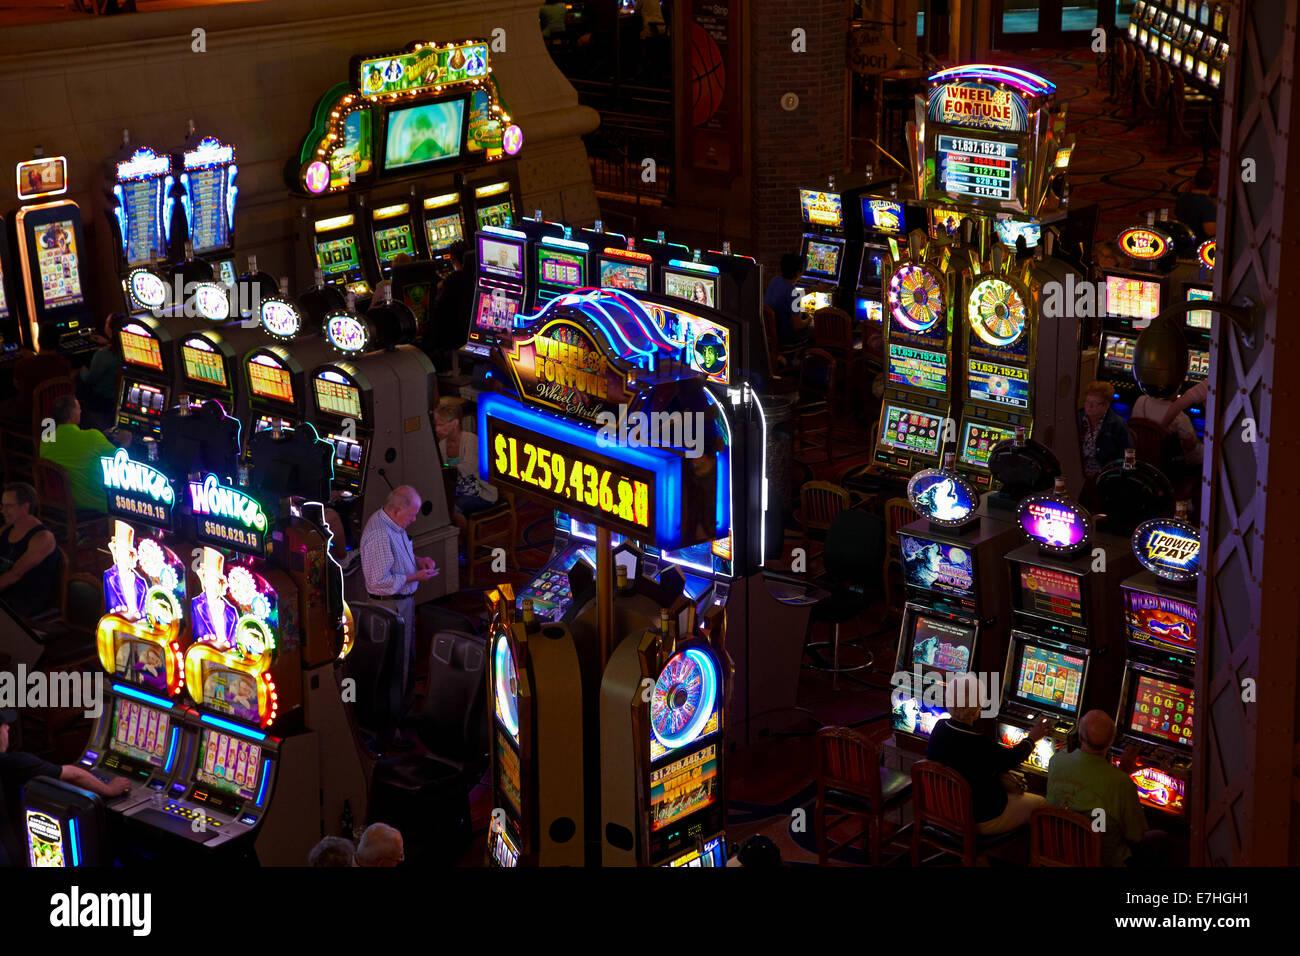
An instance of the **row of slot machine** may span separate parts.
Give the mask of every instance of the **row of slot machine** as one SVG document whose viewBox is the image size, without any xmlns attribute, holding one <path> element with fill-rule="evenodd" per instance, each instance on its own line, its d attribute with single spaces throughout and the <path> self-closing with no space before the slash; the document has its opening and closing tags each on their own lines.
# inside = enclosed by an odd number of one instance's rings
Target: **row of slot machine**
<svg viewBox="0 0 1300 956">
<path fill-rule="evenodd" d="M 930 469 L 916 475 L 908 492 L 923 517 L 900 531 L 900 551 L 907 599 L 898 648 L 899 689 L 893 699 L 893 727 L 902 748 L 922 752 L 936 722 L 946 717 L 944 690 L 951 676 L 971 670 L 981 675 L 997 708 L 996 735 L 1002 744 L 1014 747 L 1038 718 L 1051 718 L 1054 729 L 1038 743 L 1021 767 L 1033 789 L 1043 790 L 1053 754 L 1070 745 L 1080 716 L 1094 708 L 1115 714 L 1117 738 L 1110 758 L 1118 764 L 1127 747 L 1137 749 L 1137 767 L 1132 773 L 1142 803 L 1176 820 L 1185 819 L 1194 735 L 1194 677 L 1197 617 L 1195 589 L 1199 566 L 1199 531 L 1185 519 L 1185 508 L 1151 519 L 1127 509 L 1128 520 L 1097 527 L 1088 512 L 1067 496 L 1059 477 L 1050 493 L 1012 484 L 982 496 L 954 470 Z M 1111 466 L 1098 482 L 1111 507 L 1122 512 L 1126 496 L 1147 502 L 1153 476 L 1130 463 Z M 995 469 L 1025 450 L 1011 441 L 998 448 Z"/>
<path fill-rule="evenodd" d="M 1206 0 L 1174 0 L 1163 2 L 1137 1 L 1129 15 L 1128 37 L 1144 49 L 1183 71 L 1198 83 L 1216 91 L 1221 87 L 1223 73 L 1230 51 L 1227 33 L 1227 8 L 1225 4 Z"/>
<path fill-rule="evenodd" d="M 368 761 L 340 689 L 338 665 L 352 645 L 352 618 L 343 598 L 342 570 L 330 553 L 331 535 L 321 497 L 328 487 L 330 445 L 305 433 L 259 436 L 255 469 L 239 480 L 238 424 L 193 413 L 167 420 L 157 461 L 134 460 L 124 448 L 101 460 L 112 533 L 106 544 L 113 561 L 103 575 L 105 608 L 96 630 L 97 661 L 106 674 L 104 701 L 78 763 L 106 782 L 125 778 L 131 789 L 101 807 L 73 786 L 40 778 L 25 790 L 23 805 L 32 866 L 143 864 L 303 865 L 311 846 L 349 815 L 364 820 L 368 796 Z"/>
</svg>

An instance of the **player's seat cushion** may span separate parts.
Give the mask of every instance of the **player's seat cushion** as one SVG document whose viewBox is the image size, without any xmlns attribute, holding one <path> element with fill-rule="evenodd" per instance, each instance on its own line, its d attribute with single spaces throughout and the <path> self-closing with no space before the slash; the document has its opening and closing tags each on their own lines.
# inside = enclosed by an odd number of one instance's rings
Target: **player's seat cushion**
<svg viewBox="0 0 1300 956">
<path fill-rule="evenodd" d="M 912 783 L 910 775 L 887 767 L 880 767 L 881 791 L 885 809 L 906 798 L 909 794 Z M 828 803 L 837 807 L 858 812 L 868 813 L 874 810 L 869 799 L 861 795 L 829 787 L 826 792 Z"/>
<path fill-rule="evenodd" d="M 931 823 L 925 823 L 922 827 L 922 837 L 939 844 L 959 855 L 963 852 L 963 840 L 961 836 Z M 976 853 L 982 853 L 1008 842 L 1025 832 L 1020 827 L 1005 833 L 986 835 L 977 835 L 976 844 Z"/>
</svg>

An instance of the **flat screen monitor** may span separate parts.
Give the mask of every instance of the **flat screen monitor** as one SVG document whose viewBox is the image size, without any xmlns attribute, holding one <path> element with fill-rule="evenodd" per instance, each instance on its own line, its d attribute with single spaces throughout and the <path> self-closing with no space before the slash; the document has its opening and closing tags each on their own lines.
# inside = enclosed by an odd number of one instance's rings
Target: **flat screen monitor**
<svg viewBox="0 0 1300 956">
<path fill-rule="evenodd" d="M 931 238 L 946 238 L 956 233 L 959 229 L 964 215 L 956 209 L 931 208 L 929 212 L 929 234 Z"/>
<path fill-rule="evenodd" d="M 463 226 L 462 219 L 459 213 L 426 219 L 425 224 L 428 243 L 430 251 L 435 253 L 446 249 L 454 243 L 463 239 Z"/>
<path fill-rule="evenodd" d="M 983 422 L 967 422 L 964 426 L 961 438 L 960 459 L 962 463 L 980 468 L 987 468 L 993 447 L 1000 441 L 1014 437 L 1014 430 Z"/>
<path fill-rule="evenodd" d="M 586 257 L 582 252 L 557 249 L 540 244 L 537 249 L 537 281 L 540 286 L 566 290 L 579 288 L 586 284 Z"/>
<path fill-rule="evenodd" d="M 381 263 L 385 265 L 402 253 L 412 257 L 416 255 L 414 240 L 409 222 L 404 220 L 400 223 L 383 225 L 375 224 L 374 237 L 376 252 Z"/>
<path fill-rule="evenodd" d="M 505 278 L 521 282 L 524 278 L 523 255 L 523 243 L 480 236 L 478 241 L 479 251 L 479 269 L 481 273 Z"/>
<path fill-rule="evenodd" d="M 713 742 L 682 757 L 650 771 L 650 824 L 652 832 L 657 832 L 714 804 L 720 796 L 720 782 L 718 778 L 718 743 Z"/>
<path fill-rule="evenodd" d="M 816 190 L 800 189 L 799 194 L 802 220 L 806 225 L 823 227 L 840 231 L 843 227 L 842 200 L 840 194 L 836 193 Z"/>
<path fill-rule="evenodd" d="M 260 746 L 242 738 L 216 730 L 205 728 L 202 732 L 200 756 L 194 776 L 200 783 L 244 800 L 251 800 L 257 795 L 262 767 L 262 751 Z"/>
<path fill-rule="evenodd" d="M 292 374 L 289 369 L 271 356 L 264 354 L 253 356 L 247 365 L 250 391 L 252 395 L 283 403 L 294 404 L 294 396 Z"/>
<path fill-rule="evenodd" d="M 1212 319 L 1213 313 L 1208 310 L 1198 310 L 1187 313 L 1187 327 L 1208 330 L 1212 329 Z M 1187 287 L 1186 292 L 1186 301 L 1207 301 L 1213 298 L 1213 290 L 1194 287 Z"/>
<path fill-rule="evenodd" d="M 858 289 L 867 288 L 879 289 L 883 283 L 883 263 L 886 252 L 885 248 L 869 245 L 863 247 L 863 255 L 859 273 Z"/>
<path fill-rule="evenodd" d="M 865 226 L 879 233 L 886 235 L 900 236 L 904 234 L 905 224 L 905 211 L 902 203 L 895 201 L 864 196 L 861 201 L 862 217 Z"/>
<path fill-rule="evenodd" d="M 980 137 L 939 134 L 936 138 L 938 180 L 947 196 L 974 201 L 987 200 L 1009 203 L 1016 201 L 1018 181 L 1018 144 Z"/>
<path fill-rule="evenodd" d="M 1014 582 L 1015 605 L 1022 611 L 1069 623 L 1078 624 L 1083 622 L 1082 581 L 1078 576 L 1057 569 L 1030 564 L 1020 564 Z"/>
<path fill-rule="evenodd" d="M 164 368 L 159 341 L 150 331 L 137 323 L 129 323 L 119 331 L 119 340 L 124 362 L 129 365 L 154 371 L 163 372 Z"/>
<path fill-rule="evenodd" d="M 355 234 L 349 234 L 326 239 L 316 239 L 316 252 L 317 264 L 326 278 L 336 277 L 354 272 L 360 269 L 360 257 Z"/>
<path fill-rule="evenodd" d="M 947 389 L 948 374 L 946 353 L 932 351 L 890 343 L 889 348 L 889 362 L 888 379 L 891 384 L 904 388 L 917 389 L 945 393 Z"/>
<path fill-rule="evenodd" d="M 407 171 L 458 158 L 461 154 L 464 138 L 465 114 L 465 98 L 389 110 L 386 119 L 385 145 L 383 166 L 386 171 Z"/>
<path fill-rule="evenodd" d="M 489 226 L 500 227 L 509 227 L 514 217 L 514 208 L 511 200 L 507 199 L 497 203 L 477 208 L 477 223 L 479 230 Z"/>
<path fill-rule="evenodd" d="M 607 258 L 601 258 L 599 262 L 600 284 L 601 288 L 611 288 L 629 291 L 650 291 L 650 265 Z"/>
<path fill-rule="evenodd" d="M 1003 245 L 1011 249 L 1015 249 L 1019 237 L 1023 236 L 1027 247 L 1031 249 L 1037 247 L 1041 239 L 1041 227 L 1039 223 L 1031 221 L 1001 220 L 994 220 L 994 229 L 998 239 Z"/>
<path fill-rule="evenodd" d="M 1134 326 L 1140 328 L 1159 314 L 1161 303 L 1161 282 L 1156 279 L 1148 279 L 1112 274 L 1106 274 L 1106 314 L 1112 316 L 1127 317 L 1142 321 L 1142 325 L 1135 321 Z"/>
<path fill-rule="evenodd" d="M 313 388 L 317 407 L 319 411 L 342 418 L 350 418 L 358 421 L 362 421 L 362 406 L 360 389 L 350 382 L 338 372 L 326 370 L 316 374 L 313 379 Z"/>
<path fill-rule="evenodd" d="M 1130 670 L 1124 724 L 1120 731 L 1156 744 L 1162 744 L 1190 754 L 1193 744 L 1194 706 L 1194 691 L 1190 682 L 1170 679 L 1141 670 Z"/>
<path fill-rule="evenodd" d="M 856 320 L 861 321 L 869 321 L 877 323 L 883 323 L 883 304 L 880 299 L 860 296 L 856 301 Z"/>
<path fill-rule="evenodd" d="M 718 290 L 716 277 L 694 273 L 664 269 L 665 294 L 712 308 L 716 307 Z"/>
<path fill-rule="evenodd" d="M 498 289 L 487 290 L 479 289 L 475 311 L 475 327 L 481 331 L 494 332 L 510 332 L 514 330 L 515 316 L 519 313 L 520 302 L 515 298 Z"/>
<path fill-rule="evenodd" d="M 1162 651 L 1189 654 L 1195 654 L 1198 609 L 1195 603 L 1179 600 L 1165 595 L 1124 587 L 1126 628 L 1131 642 Z"/>
<path fill-rule="evenodd" d="M 1132 373 L 1133 367 L 1136 338 L 1131 336 L 1105 334 L 1103 338 L 1102 357 L 1102 367 L 1107 370 L 1128 375 Z"/>
<path fill-rule="evenodd" d="M 34 223 L 29 226 L 31 233 L 31 248 L 35 249 L 43 305 L 48 310 L 79 304 L 84 301 L 79 268 L 80 264 L 76 238 L 76 225 L 72 219 L 44 223 Z"/>
<path fill-rule="evenodd" d="M 943 419 L 941 415 L 887 403 L 883 412 L 883 426 L 880 431 L 880 444 L 900 450 L 930 456 L 937 456 L 943 430 Z"/>
<path fill-rule="evenodd" d="M 1063 715 L 1074 716 L 1078 713 L 1085 674 L 1086 657 L 1070 653 L 1032 641 L 1022 634 L 1013 634 L 1017 644 L 1011 676 L 1013 681 L 1010 692 L 1019 701 L 1029 706 L 1051 710 Z"/>
<path fill-rule="evenodd" d="M 182 345 L 182 357 L 185 377 L 193 382 L 220 387 L 224 389 L 229 387 L 224 358 L 221 353 L 200 336 L 186 340 Z"/>
<path fill-rule="evenodd" d="M 906 659 L 902 662 L 908 669 L 918 664 L 924 672 L 937 672 L 946 675 L 964 673 L 970 668 L 976 634 L 974 626 L 956 623 L 952 621 L 918 613 L 912 620 L 911 634 L 906 646 Z"/>
<path fill-rule="evenodd" d="M 806 264 L 805 274 L 838 282 L 844 248 L 843 242 L 830 241 L 806 236 L 805 247 Z"/>
<path fill-rule="evenodd" d="M 971 358 L 968 362 L 968 396 L 972 400 L 1014 409 L 1028 410 L 1029 406 L 1029 371 L 1026 367 L 996 364 Z"/>
<path fill-rule="evenodd" d="M 158 768 L 163 767 L 168 750 L 170 723 L 170 715 L 165 711 L 119 696 L 114 702 L 109 749 L 123 757 Z"/>
</svg>

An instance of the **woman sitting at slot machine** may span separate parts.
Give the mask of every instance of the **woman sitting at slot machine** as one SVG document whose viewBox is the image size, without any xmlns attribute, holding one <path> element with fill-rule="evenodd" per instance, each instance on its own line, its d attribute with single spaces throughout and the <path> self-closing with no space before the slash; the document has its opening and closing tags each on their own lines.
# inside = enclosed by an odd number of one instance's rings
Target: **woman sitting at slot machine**
<svg viewBox="0 0 1300 956">
<path fill-rule="evenodd" d="M 465 515 L 488 508 L 498 500 L 498 489 L 478 478 L 478 453 L 475 435 L 463 432 L 461 425 L 462 402 L 459 398 L 449 397 L 441 400 L 435 410 L 435 429 L 444 463 L 448 469 L 455 467 L 457 475 L 454 521 L 459 528 L 464 529 L 467 525 Z"/>
<path fill-rule="evenodd" d="M 38 499 L 35 489 L 30 484 L 16 482 L 5 484 L 0 501 L 0 510 L 3 514 L 4 525 L 0 530 L 0 595 L 17 615 L 26 616 L 38 614 L 47 609 L 54 600 L 59 564 L 56 538 L 36 515 Z"/>
<path fill-rule="evenodd" d="M 1093 381 L 1086 387 L 1083 407 L 1079 413 L 1079 427 L 1084 473 L 1086 478 L 1095 479 L 1105 465 L 1122 458 L 1126 449 L 1134 446 L 1126 423 L 1112 407 L 1112 386 L 1104 381 Z"/>
</svg>

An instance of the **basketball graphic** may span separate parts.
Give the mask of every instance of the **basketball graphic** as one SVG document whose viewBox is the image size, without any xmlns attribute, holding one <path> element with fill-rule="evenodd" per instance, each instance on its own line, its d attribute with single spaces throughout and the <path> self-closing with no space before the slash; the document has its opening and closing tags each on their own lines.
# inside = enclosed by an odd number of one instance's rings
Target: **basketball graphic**
<svg viewBox="0 0 1300 956">
<path fill-rule="evenodd" d="M 690 55 L 689 66 L 691 78 L 691 125 L 698 127 L 704 125 L 721 107 L 725 91 L 726 75 L 722 54 L 713 38 L 698 24 L 692 23 L 690 27 Z"/>
</svg>

